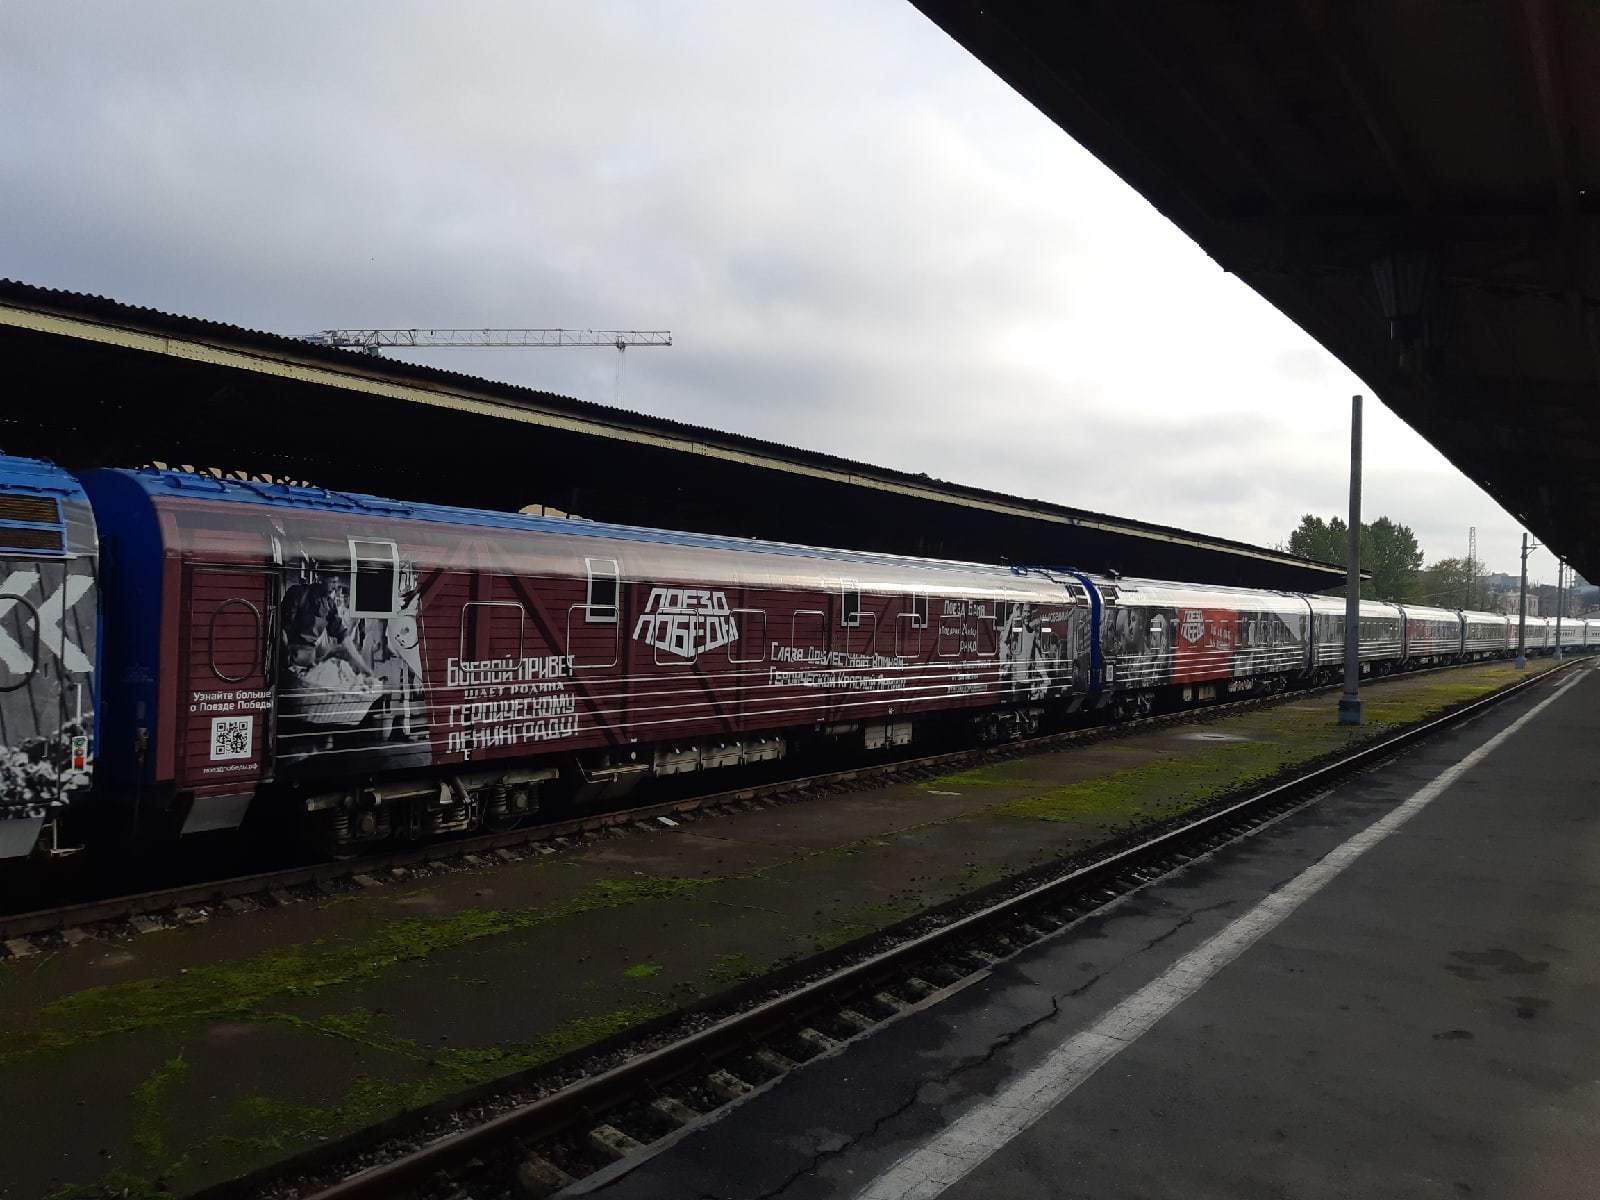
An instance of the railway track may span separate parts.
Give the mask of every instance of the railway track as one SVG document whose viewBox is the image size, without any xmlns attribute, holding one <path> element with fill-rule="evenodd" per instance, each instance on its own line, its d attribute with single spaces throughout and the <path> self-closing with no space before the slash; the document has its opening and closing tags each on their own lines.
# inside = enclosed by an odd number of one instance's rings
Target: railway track
<svg viewBox="0 0 1600 1200">
<path fill-rule="evenodd" d="M 0 960 L 27 957 L 92 937 L 116 937 L 269 908 L 410 880 L 421 874 L 481 867 L 538 853 L 548 853 L 641 826 L 657 826 L 750 804 L 797 800 L 929 775 L 1213 718 L 1339 690 L 1337 686 L 1293 690 L 1107 724 L 1096 724 L 1001 744 L 844 768 L 522 827 L 513 831 L 477 835 L 399 848 L 373 855 L 283 868 L 0 915 Z M 1458 668 L 1443 665 L 1405 673 L 1404 679 Z"/>
<path fill-rule="evenodd" d="M 494 1195 L 542 1197 L 628 1169 L 723 1108 L 773 1085 L 785 1075 L 983 977 L 993 966 L 1071 927 L 1081 917 L 1313 800 L 1331 785 L 1570 669 L 1573 663 L 1516 683 L 1336 760 L 1117 846 L 1102 849 L 1092 861 L 1046 867 L 994 884 L 544 1066 L 391 1121 L 198 1194 L 197 1200 L 358 1200 L 404 1196 L 427 1200 Z"/>
</svg>

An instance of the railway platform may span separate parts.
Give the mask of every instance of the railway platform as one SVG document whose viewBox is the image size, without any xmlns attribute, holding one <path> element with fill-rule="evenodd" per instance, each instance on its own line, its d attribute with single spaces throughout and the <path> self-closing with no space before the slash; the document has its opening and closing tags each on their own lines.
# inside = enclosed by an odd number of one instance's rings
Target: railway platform
<svg viewBox="0 0 1600 1200">
<path fill-rule="evenodd" d="M 1080 851 L 1519 679 L 1510 664 L 1489 664 L 1385 681 L 1368 690 L 1369 725 L 1356 734 L 1334 725 L 1332 696 L 1306 696 L 959 771 L 605 834 L 585 844 L 435 874 L 421 870 L 344 895 L 173 914 L 138 933 L 75 936 L 0 965 L 0 1100 L 13 1153 L 0 1173 L 0 1197 L 184 1194 L 563 1053 L 1016 872 Z M 1025 1049 L 1072 1019 L 1088 1020 L 1162 960 L 1197 941 L 1347 834 L 1345 825 L 1384 808 L 1407 784 L 1378 782 L 1462 745 L 1466 732 L 1429 746 L 1237 852 L 1240 859 L 1167 881 L 1079 934 L 830 1060 L 818 1062 L 609 1186 L 620 1196 L 700 1195 L 686 1181 L 704 1171 L 709 1196 L 846 1195 L 968 1101 L 1003 1083 Z M 1552 942 L 1581 955 L 1575 935 L 1534 923 L 1528 935 L 1485 931 L 1450 944 L 1446 984 L 1480 988 L 1483 1014 L 1429 1017 L 1425 1051 L 1462 1058 L 1510 1053 L 1493 1040 L 1583 1027 Z M 1224 1120 L 1212 1083 L 1176 1067 L 1214 1059 L 1237 1083 L 1258 1053 L 1223 1018 L 1274 1032 L 1268 1055 L 1294 1055 L 1293 987 L 1324 995 L 1316 964 L 1280 969 L 1275 991 L 1230 995 L 1203 1054 L 1178 1046 L 1156 1121 L 1182 1134 L 1169 1151 L 1144 1153 L 1140 1171 L 1207 1148 L 1195 1120 Z M 1117 1166 L 1100 1137 L 1134 1142 L 1145 1093 L 1133 1088 L 1115 1132 L 1052 1139 L 1073 1164 Z M 1380 984 L 1339 993 L 1366 1054 L 1385 1053 L 1373 1013 L 1409 1011 Z M 1585 666 L 1582 681 L 1521 737 L 1557 719 L 1577 742 L 1600 685 Z M 1595 827 L 1574 819 L 1550 854 L 1592 853 Z M 1536 780 L 1567 769 L 1559 741 L 1540 733 Z M 1388 907 L 1362 917 L 1381 933 L 1417 903 L 1391 889 Z M 1510 875 L 1479 890 L 1512 913 L 1517 895 Z M 1485 730 L 1531 703 L 1513 699 L 1471 727 Z M 1383 1091 L 1360 1109 L 1389 1129 Z M 1478 849 L 1507 853 L 1530 841 L 1524 832 Z M 1345 970 L 1359 946 L 1321 950 Z M 1288 1077 L 1314 1058 L 1269 1062 Z M 1428 975 L 1420 950 L 1398 966 Z M 1518 805 L 1556 802 L 1529 787 Z M 1500 1014 L 1509 996 L 1534 1015 Z M 1367 1057 L 1351 1067 L 1376 1075 L 1383 1062 Z M 1558 894 L 1550 913 L 1567 914 L 1569 894 Z M 925 1096 L 916 1083 L 952 1075 Z M 1487 801 L 1482 818 L 1512 818 Z M 1132 1056 L 1095 1081 L 1118 1079 Z"/>
<path fill-rule="evenodd" d="M 999 967 L 942 1004 L 903 1018 L 830 1060 L 819 1061 L 640 1166 L 589 1179 L 577 1192 L 613 1200 L 682 1196 L 736 1200 L 1138 1197 L 1590 1197 L 1600 1181 L 1600 808 L 1600 673 L 1585 665 L 1424 743 L 1246 838 L 1148 885 Z"/>
</svg>

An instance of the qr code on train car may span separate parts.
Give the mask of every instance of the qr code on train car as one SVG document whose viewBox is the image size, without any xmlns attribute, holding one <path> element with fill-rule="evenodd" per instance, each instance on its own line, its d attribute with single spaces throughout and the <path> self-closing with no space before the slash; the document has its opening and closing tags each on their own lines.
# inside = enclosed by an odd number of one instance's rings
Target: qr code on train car
<svg viewBox="0 0 1600 1200">
<path fill-rule="evenodd" d="M 211 728 L 211 748 L 210 759 L 215 760 L 244 759 L 252 756 L 252 731 L 253 719 L 249 717 L 220 717 L 212 717 Z"/>
</svg>

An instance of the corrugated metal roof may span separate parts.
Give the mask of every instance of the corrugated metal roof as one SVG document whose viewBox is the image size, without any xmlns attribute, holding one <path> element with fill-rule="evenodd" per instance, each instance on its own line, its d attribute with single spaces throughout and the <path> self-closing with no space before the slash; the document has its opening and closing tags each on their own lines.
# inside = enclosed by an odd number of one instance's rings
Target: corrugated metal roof
<svg viewBox="0 0 1600 1200">
<path fill-rule="evenodd" d="M 1286 553 L 1233 540 L 996 492 L 654 416 L 626 412 L 595 403 L 499 381 L 307 343 L 294 337 L 122 303 L 106 297 L 43 287 L 0 278 L 0 323 L 4 323 L 6 308 L 53 314 L 89 323 L 259 355 L 290 364 L 314 365 L 324 372 L 347 378 L 352 386 L 382 382 L 475 397 L 605 427 L 611 436 L 666 439 L 738 457 L 757 466 L 837 476 L 863 487 L 889 487 L 951 504 L 995 508 L 1067 524 L 1078 524 L 1127 537 L 1174 543 L 1306 569 L 1339 569 Z"/>
</svg>

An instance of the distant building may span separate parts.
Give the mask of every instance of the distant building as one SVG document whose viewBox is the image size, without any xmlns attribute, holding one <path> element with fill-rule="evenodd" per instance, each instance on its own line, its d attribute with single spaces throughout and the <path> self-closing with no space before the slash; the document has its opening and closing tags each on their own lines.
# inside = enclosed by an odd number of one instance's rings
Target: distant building
<svg viewBox="0 0 1600 1200">
<path fill-rule="evenodd" d="M 1516 591 L 1498 593 L 1492 597 L 1494 611 L 1515 616 L 1519 611 L 1519 597 Z M 1539 597 L 1536 592 L 1530 591 L 1527 597 L 1527 615 L 1531 617 L 1540 615 Z"/>
</svg>

